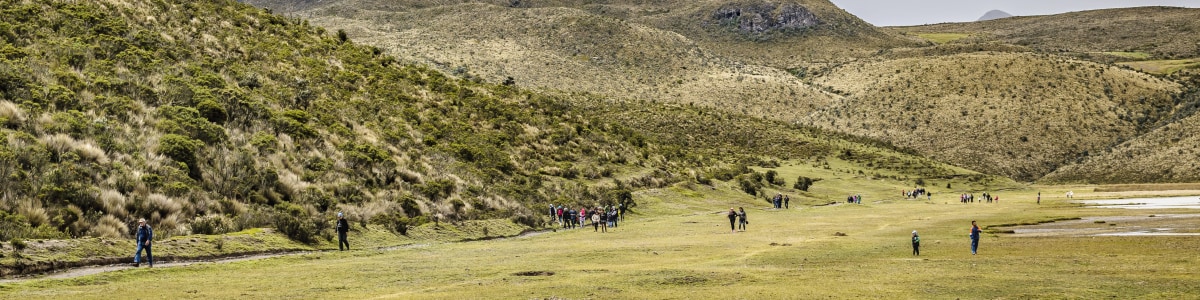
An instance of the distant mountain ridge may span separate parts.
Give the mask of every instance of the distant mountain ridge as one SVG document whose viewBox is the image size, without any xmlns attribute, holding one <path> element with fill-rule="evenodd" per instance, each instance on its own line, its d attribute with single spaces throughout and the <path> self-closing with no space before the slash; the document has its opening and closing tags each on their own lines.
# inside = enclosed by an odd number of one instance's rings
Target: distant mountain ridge
<svg viewBox="0 0 1200 300">
<path fill-rule="evenodd" d="M 987 12 L 976 21 L 985 21 L 1006 18 L 1014 16 L 1004 11 L 998 10 L 992 10 Z"/>
</svg>

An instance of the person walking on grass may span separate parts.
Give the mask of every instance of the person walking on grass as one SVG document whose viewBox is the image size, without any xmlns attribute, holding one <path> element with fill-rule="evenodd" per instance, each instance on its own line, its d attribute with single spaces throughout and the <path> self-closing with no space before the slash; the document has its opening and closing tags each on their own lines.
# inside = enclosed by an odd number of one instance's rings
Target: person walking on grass
<svg viewBox="0 0 1200 300">
<path fill-rule="evenodd" d="M 976 223 L 976 221 L 972 220 L 971 223 L 972 224 L 969 237 L 971 241 L 971 251 L 972 255 L 976 255 L 980 237 L 981 229 Z"/>
<path fill-rule="evenodd" d="M 597 211 L 599 210 L 592 210 L 591 221 L 593 222 L 594 232 L 599 232 L 599 227 L 600 229 L 602 224 L 601 219 L 601 214 Z M 604 230 L 604 232 L 606 232 L 607 226 L 603 226 Z"/>
<path fill-rule="evenodd" d="M 134 259 L 134 267 L 138 267 L 140 264 L 142 251 L 145 250 L 148 264 L 152 269 L 153 265 L 152 246 L 153 232 L 149 225 L 146 224 L 146 220 L 143 218 L 138 219 L 138 226 L 136 236 L 136 240 L 137 248 Z"/>
<path fill-rule="evenodd" d="M 746 231 L 746 225 L 748 224 L 747 215 L 743 208 L 739 206 L 738 211 L 738 216 L 739 222 L 738 220 L 739 227 L 742 232 Z"/>
<path fill-rule="evenodd" d="M 736 211 L 731 207 L 728 212 L 727 215 L 728 218 L 731 226 L 731 233 L 735 233 L 736 231 L 736 221 L 738 217 L 738 215 Z"/>
<path fill-rule="evenodd" d="M 338 218 L 336 226 L 336 231 L 338 235 L 338 239 L 339 251 L 350 250 L 350 246 L 348 242 L 347 236 L 349 228 L 349 225 L 342 212 L 338 212 L 337 216 Z M 343 244 L 345 248 L 343 250 Z"/>
<path fill-rule="evenodd" d="M 789 209 L 789 205 L 790 197 L 788 196 L 784 196 L 783 201 L 784 209 Z"/>
<path fill-rule="evenodd" d="M 911 237 L 913 251 L 913 255 L 915 256 L 919 256 L 919 247 L 920 239 L 917 231 L 915 230 L 913 231 L 912 232 L 912 239 Z"/>
</svg>

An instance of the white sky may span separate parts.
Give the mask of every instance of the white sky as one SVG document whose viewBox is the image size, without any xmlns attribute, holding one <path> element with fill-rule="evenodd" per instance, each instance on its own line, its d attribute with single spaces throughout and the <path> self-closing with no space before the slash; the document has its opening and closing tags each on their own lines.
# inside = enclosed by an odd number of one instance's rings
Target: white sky
<svg viewBox="0 0 1200 300">
<path fill-rule="evenodd" d="M 976 20 L 988 11 L 995 9 L 1001 10 L 1015 16 L 1044 15 L 1075 11 L 1122 7 L 1153 6 L 1170 6 L 1200 8 L 1200 0 L 1007 0 L 1003 1 L 993 0 L 831 0 L 834 4 L 868 22 L 878 26 L 918 25 L 951 22 L 968 22 Z"/>
</svg>

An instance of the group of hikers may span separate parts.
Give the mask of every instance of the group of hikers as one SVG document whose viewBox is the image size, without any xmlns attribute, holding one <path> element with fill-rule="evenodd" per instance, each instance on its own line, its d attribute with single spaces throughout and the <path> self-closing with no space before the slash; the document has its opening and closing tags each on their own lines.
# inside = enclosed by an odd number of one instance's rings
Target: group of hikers
<svg viewBox="0 0 1200 300">
<path fill-rule="evenodd" d="M 927 197 L 927 200 L 931 200 L 932 193 L 927 191 L 923 188 L 917 188 L 913 190 L 902 190 L 902 194 L 907 198 L 912 199 L 919 199 L 919 197 L 923 195 Z"/>
<path fill-rule="evenodd" d="M 624 205 L 598 207 L 591 209 L 583 208 L 577 209 L 551 204 L 549 208 L 549 216 L 556 221 L 565 229 L 584 228 L 590 219 L 595 232 L 607 232 L 607 228 L 615 228 L 624 217 L 626 210 Z M 153 268 L 153 257 L 151 252 L 153 237 L 153 232 L 144 218 L 139 220 L 135 238 L 137 248 L 134 258 L 134 268 L 140 265 L 142 252 L 146 251 L 146 262 Z M 746 211 L 741 206 L 736 209 L 731 207 L 726 215 L 730 222 L 731 232 L 745 231 L 748 223 Z M 339 212 L 335 230 L 338 234 L 338 240 L 339 250 L 349 250 L 349 244 L 347 240 L 349 225 L 341 212 Z M 981 231 L 975 221 L 971 221 L 970 238 L 972 256 L 977 253 L 978 245 Z M 771 201 L 775 209 L 788 208 L 790 200 L 788 195 L 776 194 Z M 930 198 L 932 193 L 927 192 L 923 187 L 909 191 L 901 191 L 906 197 L 917 198 L 923 195 Z M 920 256 L 920 237 L 915 229 L 912 233 L 913 256 Z M 974 202 L 974 194 L 964 193 L 959 196 L 962 203 Z M 847 202 L 861 204 L 862 195 L 855 195 L 847 196 Z M 988 203 L 999 201 L 1000 198 L 985 192 L 983 196 Z M 1037 199 L 1040 204 L 1040 191 Z"/>
<path fill-rule="evenodd" d="M 862 196 L 859 194 L 855 194 L 857 195 L 851 195 L 847 197 L 847 203 L 852 203 L 861 204 Z"/>
<path fill-rule="evenodd" d="M 597 207 L 593 209 L 581 208 L 577 210 L 573 208 L 550 204 L 549 209 L 549 215 L 552 219 L 556 220 L 563 229 L 574 229 L 586 227 L 587 222 L 591 220 L 591 224 L 596 232 L 607 232 L 607 228 L 614 228 L 618 226 L 618 221 L 623 220 L 626 210 L 625 206 L 621 204 L 614 206 Z"/>
<path fill-rule="evenodd" d="M 975 203 L 975 195 L 972 193 L 964 193 L 960 195 L 960 203 Z M 983 198 L 984 199 L 980 201 L 981 203 L 985 201 L 988 203 L 999 202 L 999 196 L 994 196 L 986 192 L 982 194 Z M 1039 203 L 1040 201 L 1040 194 L 1039 196 Z"/>
<path fill-rule="evenodd" d="M 785 209 L 789 208 L 790 197 L 785 195 L 777 194 L 772 199 L 772 203 L 775 209 Z"/>
</svg>

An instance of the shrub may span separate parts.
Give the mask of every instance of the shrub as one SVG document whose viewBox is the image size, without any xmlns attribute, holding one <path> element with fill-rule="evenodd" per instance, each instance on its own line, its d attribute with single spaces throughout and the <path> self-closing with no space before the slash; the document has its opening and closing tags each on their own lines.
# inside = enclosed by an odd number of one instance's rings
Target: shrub
<svg viewBox="0 0 1200 300">
<path fill-rule="evenodd" d="M 251 138 L 250 143 L 261 151 L 270 152 L 275 151 L 277 144 L 277 140 L 275 136 L 266 132 L 256 132 Z"/>
<path fill-rule="evenodd" d="M 206 99 L 198 103 L 196 107 L 200 115 L 210 122 L 219 124 L 225 122 L 228 116 L 226 110 L 218 103 L 210 99 Z"/>
<path fill-rule="evenodd" d="M 217 214 L 213 214 L 196 218 L 191 225 L 192 234 L 205 234 L 209 235 L 229 233 L 234 231 L 234 225 L 232 221 L 223 215 Z"/>
<path fill-rule="evenodd" d="M 272 117 L 272 122 L 276 130 L 298 138 L 311 138 L 317 135 L 317 131 L 307 124 L 309 118 L 308 114 L 303 111 L 297 110 L 289 110 L 282 113 L 279 113 Z"/>
<path fill-rule="evenodd" d="M 423 218 L 411 218 L 407 216 L 402 212 L 397 211 L 393 211 L 385 214 L 379 214 L 371 218 L 370 223 L 380 225 L 398 234 L 407 236 L 407 230 L 411 227 L 419 226 L 423 220 L 428 220 Z"/>
<path fill-rule="evenodd" d="M 337 39 L 339 44 L 343 44 L 349 40 L 348 35 L 344 30 L 340 29 L 338 29 L 336 33 Z"/>
<path fill-rule="evenodd" d="M 754 180 L 754 176 L 741 175 L 737 177 L 739 185 L 742 191 L 748 194 L 753 195 L 758 195 L 762 185 L 759 180 Z"/>
<path fill-rule="evenodd" d="M 771 184 L 775 184 L 776 178 L 778 174 L 775 170 L 768 170 L 765 174 L 765 179 L 767 183 Z"/>
<path fill-rule="evenodd" d="M 315 237 L 319 233 L 307 209 L 297 205 L 288 203 L 282 203 L 276 206 L 275 215 L 273 219 L 275 228 L 281 233 L 293 240 L 303 243 L 312 243 L 316 241 Z"/>
<path fill-rule="evenodd" d="M 797 182 L 793 185 L 793 188 L 798 189 L 796 190 L 806 191 L 810 188 L 814 181 L 812 178 L 809 178 L 804 176 L 800 176 L 797 178 Z"/>
<path fill-rule="evenodd" d="M 186 163 L 190 165 L 196 161 L 195 152 L 203 143 L 181 135 L 173 134 L 165 134 L 159 141 L 158 153 L 166 156 L 180 162 Z"/>
<path fill-rule="evenodd" d="M 158 114 L 165 119 L 156 124 L 156 128 L 165 133 L 184 135 L 209 143 L 214 143 L 222 141 L 226 139 L 224 128 L 205 119 L 197 109 L 189 107 L 169 106 L 164 106 L 159 108 Z"/>
</svg>

